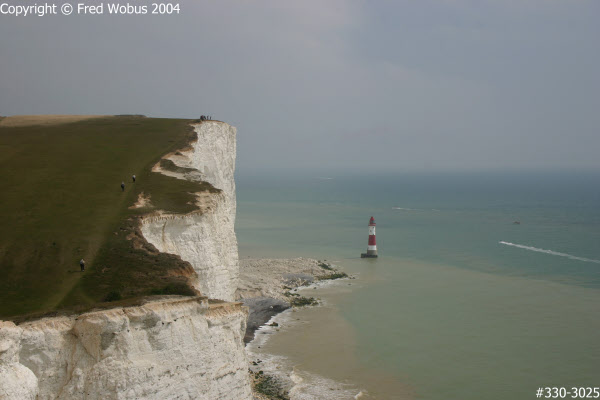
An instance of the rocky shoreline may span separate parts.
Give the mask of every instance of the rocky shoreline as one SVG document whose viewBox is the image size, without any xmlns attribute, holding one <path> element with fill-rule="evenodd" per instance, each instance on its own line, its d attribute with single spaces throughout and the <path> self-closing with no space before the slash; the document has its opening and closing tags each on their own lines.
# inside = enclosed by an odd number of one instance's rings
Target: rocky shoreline
<svg viewBox="0 0 600 400">
<path fill-rule="evenodd" d="M 275 315 L 292 307 L 300 307 L 320 304 L 317 298 L 300 296 L 297 292 L 300 287 L 305 287 L 320 281 L 345 278 L 354 279 L 325 260 L 321 261 L 309 258 L 275 259 L 249 259 L 240 259 L 240 284 L 236 294 L 236 300 L 241 302 L 249 308 L 246 333 L 244 339 L 245 343 L 249 343 L 254 337 L 255 331 L 268 322 Z M 285 400 L 289 398 L 285 383 L 279 382 L 275 377 L 263 373 L 260 364 L 262 360 L 253 360 L 249 366 L 254 394 L 256 400 Z"/>
<path fill-rule="evenodd" d="M 236 295 L 236 300 L 243 302 L 245 306 L 249 307 L 249 314 L 245 339 L 246 344 L 254 337 L 254 332 L 269 321 L 273 316 L 291 307 L 299 306 L 314 305 L 318 304 L 317 299 L 304 297 L 296 293 L 298 288 L 312 284 L 319 281 L 332 279 L 349 278 L 346 274 L 338 270 L 325 260 L 323 261 L 307 258 L 277 259 L 240 259 L 240 283 Z"/>
</svg>

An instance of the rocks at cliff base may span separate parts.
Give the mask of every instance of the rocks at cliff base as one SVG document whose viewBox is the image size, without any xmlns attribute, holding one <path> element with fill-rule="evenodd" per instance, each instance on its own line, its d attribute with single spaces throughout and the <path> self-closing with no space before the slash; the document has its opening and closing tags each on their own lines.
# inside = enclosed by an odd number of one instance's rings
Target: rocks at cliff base
<svg viewBox="0 0 600 400">
<path fill-rule="evenodd" d="M 323 267 L 323 263 L 317 260 L 308 258 L 278 259 L 247 259 L 240 259 L 240 284 L 235 297 L 249 307 L 249 316 L 244 340 L 248 343 L 254 338 L 255 332 L 259 327 L 265 325 L 274 315 L 291 307 L 299 307 L 310 306 L 319 304 L 318 300 L 312 297 L 305 297 L 293 292 L 294 289 L 312 284 L 319 280 L 334 279 L 349 277 L 344 273 L 339 271 L 329 264 L 325 264 L 327 268 Z"/>
<path fill-rule="evenodd" d="M 260 327 L 265 324 L 275 315 L 291 307 L 290 304 L 283 300 L 264 297 L 258 297 L 256 298 L 243 299 L 243 304 L 249 308 L 249 314 L 247 323 L 247 327 L 244 339 L 245 343 L 247 343 L 253 339 L 255 331 Z"/>
<path fill-rule="evenodd" d="M 283 274 L 283 281 L 285 285 L 296 287 L 309 285 L 313 283 L 315 279 L 314 276 L 308 274 L 302 273 L 297 273 L 293 274 Z"/>
</svg>

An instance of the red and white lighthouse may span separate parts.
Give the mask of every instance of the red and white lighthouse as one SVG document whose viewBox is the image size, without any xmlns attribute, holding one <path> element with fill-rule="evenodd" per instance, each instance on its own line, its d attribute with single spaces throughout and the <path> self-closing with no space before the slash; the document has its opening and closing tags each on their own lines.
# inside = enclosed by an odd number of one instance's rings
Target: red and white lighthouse
<svg viewBox="0 0 600 400">
<path fill-rule="evenodd" d="M 374 218 L 375 217 L 371 217 L 369 223 L 369 235 L 367 253 L 362 253 L 360 258 L 377 258 L 378 256 L 377 252 L 376 239 L 376 224 Z"/>
</svg>

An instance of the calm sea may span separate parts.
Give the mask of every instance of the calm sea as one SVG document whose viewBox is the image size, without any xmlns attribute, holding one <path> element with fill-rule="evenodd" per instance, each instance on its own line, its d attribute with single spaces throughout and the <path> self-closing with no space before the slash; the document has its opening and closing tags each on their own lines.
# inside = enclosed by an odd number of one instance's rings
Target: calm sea
<svg viewBox="0 0 600 400">
<path fill-rule="evenodd" d="M 298 311 L 289 321 L 305 321 L 271 336 L 260 350 L 287 360 L 306 379 L 317 376 L 349 384 L 363 391 L 361 399 L 533 399 L 539 386 L 600 386 L 600 173 L 504 174 L 447 174 L 359 175 L 237 176 L 238 212 L 236 227 L 241 257 L 284 257 L 303 256 L 329 260 L 359 278 L 315 291 L 325 302 L 325 308 Z M 369 216 L 376 217 L 379 257 L 376 261 L 358 258 L 366 250 Z M 339 388 L 330 388 L 330 398 L 334 398 Z"/>
</svg>

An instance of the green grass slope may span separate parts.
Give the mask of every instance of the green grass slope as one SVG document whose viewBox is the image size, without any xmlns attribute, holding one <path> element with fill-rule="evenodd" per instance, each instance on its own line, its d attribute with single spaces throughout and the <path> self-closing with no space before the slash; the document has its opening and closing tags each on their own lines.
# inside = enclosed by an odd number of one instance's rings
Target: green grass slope
<svg viewBox="0 0 600 400">
<path fill-rule="evenodd" d="M 152 210 L 148 208 L 130 209 L 141 191 L 150 196 L 153 208 L 176 213 L 186 213 L 195 210 L 193 193 L 204 190 L 218 191 L 208 184 L 184 181 L 151 172 L 151 168 L 164 154 L 186 146 L 195 135 L 187 120 L 145 118 L 137 116 L 117 116 L 46 126 L 0 127 L 0 318 L 12 318 L 26 314 L 38 314 L 60 309 L 80 311 L 105 302 L 132 299 L 154 294 L 194 294 L 185 282 L 192 272 L 189 265 L 175 256 L 158 253 L 142 239 L 137 227 L 137 217 Z M 78 262 L 83 257 L 86 261 L 86 271 L 81 273 Z M 120 187 L 122 181 L 127 185 L 123 193 Z M 137 175 L 136 183 L 132 183 L 131 174 Z"/>
</svg>

